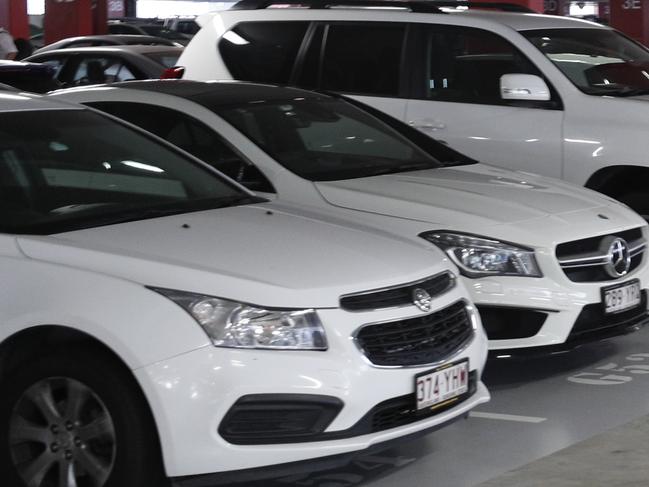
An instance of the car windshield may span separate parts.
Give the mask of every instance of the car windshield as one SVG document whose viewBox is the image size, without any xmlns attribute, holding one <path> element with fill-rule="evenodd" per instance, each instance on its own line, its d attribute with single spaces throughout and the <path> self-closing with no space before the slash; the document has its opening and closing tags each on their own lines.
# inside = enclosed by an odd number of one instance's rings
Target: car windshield
<svg viewBox="0 0 649 487">
<path fill-rule="evenodd" d="M 136 131 L 88 110 L 59 110 L 8 112 L 0 113 L 0 232 L 20 234 L 50 234 L 73 230 L 258 201 L 210 170 Z"/>
<path fill-rule="evenodd" d="M 649 94 L 649 51 L 616 31 L 597 28 L 535 30 L 520 32 L 539 49 L 582 91 L 591 95 L 632 96 Z"/>
<path fill-rule="evenodd" d="M 441 167 L 442 164 L 389 126 L 350 104 L 339 100 L 297 98 L 284 101 L 260 101 L 234 107 L 224 107 L 217 109 L 218 113 L 285 167 L 299 176 L 314 181 L 329 181 L 365 177 L 383 174 Z"/>
</svg>

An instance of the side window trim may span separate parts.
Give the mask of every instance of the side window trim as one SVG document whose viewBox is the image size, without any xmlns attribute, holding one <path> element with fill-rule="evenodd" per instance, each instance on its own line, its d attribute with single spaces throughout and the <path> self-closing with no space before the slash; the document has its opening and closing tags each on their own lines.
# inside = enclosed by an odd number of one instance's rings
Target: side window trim
<svg viewBox="0 0 649 487">
<path fill-rule="evenodd" d="M 306 57 L 310 46 L 316 33 L 318 26 L 323 24 L 320 22 L 310 22 L 299 49 L 289 77 L 289 85 L 297 85 L 297 80 L 301 77 Z M 321 51 L 320 56 L 317 81 L 319 87 L 319 79 L 322 53 Z"/>
</svg>

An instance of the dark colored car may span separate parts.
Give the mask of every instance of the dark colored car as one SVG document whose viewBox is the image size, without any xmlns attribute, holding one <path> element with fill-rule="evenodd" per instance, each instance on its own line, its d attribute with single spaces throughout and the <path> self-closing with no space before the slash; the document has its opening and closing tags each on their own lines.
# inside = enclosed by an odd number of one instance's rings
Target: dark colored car
<svg viewBox="0 0 649 487">
<path fill-rule="evenodd" d="M 109 35 L 92 35 L 67 38 L 47 45 L 35 51 L 34 54 L 38 54 L 58 49 L 77 47 L 113 46 L 120 45 L 140 45 L 171 46 L 178 47 L 182 44 L 160 37 L 139 34 L 135 35 L 117 34 Z"/>
<path fill-rule="evenodd" d="M 25 62 L 5 61 L 0 61 L 0 84 L 8 85 L 21 91 L 26 91 L 38 93 L 43 93 L 61 88 L 61 85 L 55 78 L 56 71 L 54 67 L 42 64 Z"/>
<path fill-rule="evenodd" d="M 176 65 L 178 58 L 183 48 L 168 46 L 153 46 L 134 45 L 130 46 L 90 47 L 63 49 L 44 52 L 30 56 L 27 61 L 46 64 L 55 70 L 55 78 L 64 87 L 100 84 L 138 79 L 138 80 L 162 78 L 166 71 Z"/>
</svg>

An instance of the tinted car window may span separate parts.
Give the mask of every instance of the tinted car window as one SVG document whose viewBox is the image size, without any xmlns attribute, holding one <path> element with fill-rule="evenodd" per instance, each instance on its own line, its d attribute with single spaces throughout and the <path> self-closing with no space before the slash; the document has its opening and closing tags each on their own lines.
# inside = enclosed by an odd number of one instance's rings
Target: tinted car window
<svg viewBox="0 0 649 487">
<path fill-rule="evenodd" d="M 224 201 L 248 196 L 224 179 L 168 148 L 129 128 L 90 111 L 58 110 L 0 113 L 0 231 L 11 233 L 51 233 L 158 216 L 212 207 Z"/>
<path fill-rule="evenodd" d="M 53 67 L 55 71 L 54 76 L 57 77 L 64 63 L 65 58 L 61 57 L 54 57 L 56 58 L 51 58 L 46 60 L 40 61 L 44 64 L 46 64 Z"/>
<path fill-rule="evenodd" d="M 580 29 L 558 29 L 525 31 L 521 33 L 542 52 L 583 92 L 593 95 L 631 96 L 649 93 L 649 51 L 644 47 L 625 37 L 618 32 L 606 29 Z"/>
<path fill-rule="evenodd" d="M 272 185 L 267 179 L 257 168 L 235 152 L 223 141 L 217 133 L 201 122 L 183 113 L 167 108 L 138 103 L 116 102 L 96 102 L 89 105 L 135 124 L 179 147 L 214 167 L 252 190 L 267 192 L 274 192 Z"/>
<path fill-rule="evenodd" d="M 441 163 L 390 127 L 363 111 L 341 101 L 329 99 L 294 99 L 277 102 L 264 102 L 235 107 L 223 108 L 218 111 L 222 116 L 285 167 L 300 176 L 315 181 L 326 181 L 346 179 L 440 167 Z"/>
<path fill-rule="evenodd" d="M 219 44 L 220 53 L 227 67 L 234 79 L 263 82 L 288 83 L 297 54 L 308 26 L 308 22 L 249 22 L 239 24 L 235 28 L 224 34 Z"/>
<path fill-rule="evenodd" d="M 107 83 L 137 79 L 137 75 L 124 62 L 117 58 L 98 56 L 84 57 L 80 62 L 70 82 L 75 85 L 87 85 Z"/>
<path fill-rule="evenodd" d="M 320 87 L 335 91 L 373 95 L 398 96 L 402 53 L 405 36 L 405 24 L 356 24 L 332 24 L 325 35 L 326 41 Z"/>
<path fill-rule="evenodd" d="M 542 75 L 534 65 L 514 46 L 498 35 L 480 29 L 457 27 L 434 26 L 429 28 L 427 39 L 427 53 L 426 58 L 427 68 L 426 91 L 429 99 L 470 103 L 501 104 L 506 103 L 500 97 L 500 79 L 503 74 L 518 73 Z"/>
</svg>

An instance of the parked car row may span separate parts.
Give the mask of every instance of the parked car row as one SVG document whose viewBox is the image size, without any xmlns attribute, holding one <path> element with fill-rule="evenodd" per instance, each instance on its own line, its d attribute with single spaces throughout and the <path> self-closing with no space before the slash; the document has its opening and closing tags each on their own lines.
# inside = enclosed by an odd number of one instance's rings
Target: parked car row
<svg viewBox="0 0 649 487">
<path fill-rule="evenodd" d="M 630 278 L 643 262 L 648 236 L 646 222 L 632 211 L 600 194 L 551 179 L 481 164 L 423 135 L 399 121 L 357 102 L 293 89 L 267 88 L 260 84 L 147 81 L 56 93 L 51 96 L 93 106 L 149 130 L 201 159 L 263 197 L 316 207 L 350 209 L 366 220 L 381 215 L 390 226 L 402 221 L 413 228 L 397 232 L 401 237 L 424 238 L 446 252 L 458 268 L 480 312 L 492 349 L 507 353 L 544 346 L 569 347 L 595 336 L 623 333 L 647 320 L 646 303 L 640 282 Z M 623 238 L 628 262 L 616 273 L 607 257 Z M 620 293 L 632 300 L 620 307 L 601 307 L 602 301 Z"/>
<path fill-rule="evenodd" d="M 92 110 L 55 100 L 8 92 L 0 94 L 0 197 L 0 270 L 13 280 L 0 295 L 0 439 L 0 476 L 11 485 L 86 485 L 154 486 L 164 475 L 191 486 L 195 476 L 260 467 L 351 453 L 436 428 L 463 416 L 490 397 L 480 379 L 488 349 L 480 319 L 454 264 L 435 245 L 404 230 L 411 222 L 369 217 L 361 213 L 265 199 L 168 142 Z M 317 100 L 307 92 L 273 87 L 232 85 L 229 95 L 244 106 L 252 93 L 279 100 L 296 96 Z M 385 143 L 410 145 L 389 129 Z M 412 152 L 432 165 L 433 159 L 412 145 Z"/>
<path fill-rule="evenodd" d="M 456 421 L 490 398 L 481 378 L 489 350 L 495 358 L 564 351 L 588 342 L 636 331 L 648 322 L 647 220 L 609 196 L 545 176 L 489 165 L 496 150 L 465 154 L 454 140 L 434 140 L 446 128 L 410 123 L 407 103 L 389 91 L 415 89 L 413 34 L 443 44 L 461 28 L 477 33 L 476 42 L 453 38 L 454 49 L 426 51 L 444 74 L 425 83 L 431 93 L 459 89 L 451 57 L 438 63 L 432 53 L 452 54 L 487 83 L 490 61 L 512 63 L 511 54 L 495 41 L 514 35 L 498 23 L 535 26 L 546 17 L 511 13 L 446 13 L 428 2 L 380 3 L 400 10 L 303 8 L 259 9 L 257 3 L 245 0 L 234 11 L 200 18 L 201 28 L 177 63 L 192 80 L 126 81 L 107 57 L 123 47 L 85 48 L 100 60 L 106 84 L 55 91 L 44 97 L 0 89 L 0 271 L 12 279 L 0 294 L 0 439 L 0 477 L 15 486 L 157 486 L 172 478 L 174 485 L 210 485 L 228 478 L 259 478 L 298 468 L 297 462 L 335 464 L 368 449 L 379 449 Z M 500 68 L 495 82 L 501 101 L 489 119 L 502 125 L 523 110 L 564 113 L 571 105 L 552 78 Z M 83 85 L 95 67 L 71 54 L 65 61 L 43 60 L 66 86 Z M 526 170 L 546 160 L 520 149 Z M 491 106 L 484 102 L 448 99 L 444 104 Z M 483 137 L 474 124 L 465 124 L 468 137 Z M 535 142 L 551 143 L 542 125 Z M 310 84 L 321 91 L 272 84 Z M 369 96 L 361 90 L 369 83 L 380 88 Z M 324 84 L 328 76 L 352 85 Z"/>
</svg>

